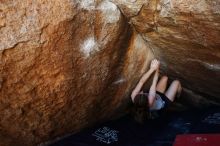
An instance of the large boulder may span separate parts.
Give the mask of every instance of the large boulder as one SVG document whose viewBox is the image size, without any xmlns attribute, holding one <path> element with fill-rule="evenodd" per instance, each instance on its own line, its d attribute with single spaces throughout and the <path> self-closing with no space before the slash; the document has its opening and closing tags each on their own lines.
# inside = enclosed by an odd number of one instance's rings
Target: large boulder
<svg viewBox="0 0 220 146">
<path fill-rule="evenodd" d="M 16 1 L 10 0 L 8 1 L 1 1 L 0 6 L 0 145 L 35 145 L 65 134 L 78 131 L 83 128 L 110 118 L 114 115 L 125 114 L 129 99 L 130 88 L 133 87 L 140 76 L 146 70 L 151 55 L 142 38 L 133 32 L 126 19 L 115 4 L 109 1 L 65 0 L 58 0 L 54 1 L 46 0 L 28 1 L 30 0 Z"/>
</svg>

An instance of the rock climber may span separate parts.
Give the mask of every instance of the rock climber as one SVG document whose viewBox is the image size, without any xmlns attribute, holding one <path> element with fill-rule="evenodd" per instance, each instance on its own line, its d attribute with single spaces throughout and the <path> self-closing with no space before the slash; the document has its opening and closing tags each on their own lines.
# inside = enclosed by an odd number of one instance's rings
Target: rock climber
<svg viewBox="0 0 220 146">
<path fill-rule="evenodd" d="M 179 80 L 175 80 L 171 83 L 169 87 L 167 88 L 168 77 L 166 76 L 162 76 L 158 83 L 159 74 L 159 70 L 160 62 L 156 59 L 155 59 L 151 61 L 150 68 L 141 78 L 136 86 L 132 92 L 131 95 L 132 102 L 137 106 L 142 108 L 142 110 L 157 111 L 167 108 L 170 104 L 174 101 L 175 97 L 179 97 L 182 89 L 181 85 Z M 152 83 L 148 92 L 146 92 L 142 90 L 143 86 L 149 78 L 154 72 L 154 75 Z"/>
</svg>

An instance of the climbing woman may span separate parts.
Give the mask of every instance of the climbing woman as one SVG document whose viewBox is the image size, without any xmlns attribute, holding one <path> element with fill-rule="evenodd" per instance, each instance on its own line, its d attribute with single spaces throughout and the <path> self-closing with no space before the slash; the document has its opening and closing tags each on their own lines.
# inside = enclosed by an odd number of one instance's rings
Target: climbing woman
<svg viewBox="0 0 220 146">
<path fill-rule="evenodd" d="M 163 109 L 165 109 L 167 107 L 174 101 L 175 97 L 179 97 L 182 89 L 180 82 L 178 80 L 174 80 L 167 89 L 167 85 L 168 77 L 166 76 L 162 76 L 158 83 L 159 74 L 159 70 L 160 62 L 157 60 L 155 59 L 151 61 L 150 69 L 143 75 L 136 86 L 132 92 L 131 97 L 133 103 L 137 106 L 143 110 L 156 111 Z M 153 81 L 148 92 L 144 92 L 142 89 L 143 86 L 149 78 L 154 72 L 154 74 Z"/>
</svg>

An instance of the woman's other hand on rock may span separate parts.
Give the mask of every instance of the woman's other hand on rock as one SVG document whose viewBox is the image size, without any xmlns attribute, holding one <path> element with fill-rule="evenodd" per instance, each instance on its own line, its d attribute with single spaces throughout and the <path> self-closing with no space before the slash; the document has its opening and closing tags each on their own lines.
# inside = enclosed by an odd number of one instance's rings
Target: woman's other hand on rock
<svg viewBox="0 0 220 146">
<path fill-rule="evenodd" d="M 160 63 L 157 59 L 153 59 L 151 62 L 150 69 L 156 70 L 159 69 Z"/>
</svg>

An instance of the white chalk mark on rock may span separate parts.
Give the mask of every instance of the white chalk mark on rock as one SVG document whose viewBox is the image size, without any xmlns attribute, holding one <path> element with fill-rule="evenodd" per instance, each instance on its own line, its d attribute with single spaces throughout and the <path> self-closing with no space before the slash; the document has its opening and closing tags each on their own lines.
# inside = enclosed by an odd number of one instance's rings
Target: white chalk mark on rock
<svg viewBox="0 0 220 146">
<path fill-rule="evenodd" d="M 157 7 L 158 10 L 160 10 L 160 16 L 165 17 L 171 17 L 171 11 L 173 7 L 172 2 L 171 0 L 162 0 L 161 2 Z"/>
<path fill-rule="evenodd" d="M 81 50 L 84 54 L 86 58 L 90 56 L 93 52 L 98 51 L 99 51 L 98 46 L 98 44 L 94 37 L 95 36 L 91 37 L 90 37 L 84 41 L 81 47 Z"/>
<path fill-rule="evenodd" d="M 95 1 L 93 0 L 79 0 L 80 4 L 80 7 L 83 9 L 90 10 L 94 10 L 95 8 Z"/>
<path fill-rule="evenodd" d="M 105 22 L 108 23 L 117 23 L 115 22 L 119 21 L 121 14 L 117 6 L 113 3 L 106 0 L 104 0 L 102 3 L 101 2 L 97 8 L 97 10 L 101 10 L 104 16 Z"/>
<path fill-rule="evenodd" d="M 205 62 L 201 61 L 203 60 L 193 59 L 187 59 L 187 60 L 200 63 L 202 65 L 206 68 L 210 70 L 212 70 L 219 71 L 220 69 L 220 64 L 213 64 Z"/>
<path fill-rule="evenodd" d="M 119 79 L 112 83 L 115 84 L 120 84 L 126 81 L 124 78 L 121 78 Z"/>
</svg>

